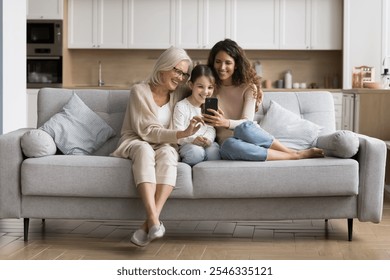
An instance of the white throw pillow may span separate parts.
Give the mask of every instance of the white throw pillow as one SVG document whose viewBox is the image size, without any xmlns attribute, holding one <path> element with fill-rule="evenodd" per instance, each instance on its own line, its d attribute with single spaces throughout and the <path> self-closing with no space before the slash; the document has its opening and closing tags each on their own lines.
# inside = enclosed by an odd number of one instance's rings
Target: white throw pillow
<svg viewBox="0 0 390 280">
<path fill-rule="evenodd" d="M 99 116 L 93 111 L 75 94 L 74 94 L 67 104 L 63 107 L 62 111 L 51 117 L 41 128 L 43 130 L 52 136 L 59 150 L 64 154 L 69 155 L 82 154 L 87 155 L 92 153 L 98 149 L 111 137 L 115 135 L 114 130 Z"/>
<path fill-rule="evenodd" d="M 301 118 L 300 116 L 286 109 L 273 100 L 271 100 L 269 108 L 264 117 L 260 122 L 260 126 L 265 130 L 271 134 L 283 144 L 292 149 L 300 150 L 310 148 L 314 145 L 321 129 L 319 125 Z"/>
<path fill-rule="evenodd" d="M 51 155 L 55 154 L 57 149 L 56 145 L 53 139 L 49 134 L 44 131 L 40 129 L 32 129 L 23 134 L 21 140 L 21 147 L 23 152 L 26 157 L 39 157 Z"/>
</svg>

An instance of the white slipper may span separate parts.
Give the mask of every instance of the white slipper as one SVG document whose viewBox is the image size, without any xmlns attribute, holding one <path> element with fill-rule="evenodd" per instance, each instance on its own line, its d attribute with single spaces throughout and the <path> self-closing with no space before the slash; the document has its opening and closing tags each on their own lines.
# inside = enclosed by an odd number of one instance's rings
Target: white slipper
<svg viewBox="0 0 390 280">
<path fill-rule="evenodd" d="M 150 242 L 148 235 L 143 229 L 138 229 L 138 230 L 134 232 L 131 238 L 131 242 L 136 245 L 142 247 L 147 246 Z"/>
<path fill-rule="evenodd" d="M 160 223 L 160 225 L 156 225 L 152 226 L 149 230 L 148 237 L 149 241 L 151 241 L 155 239 L 162 238 L 164 236 L 165 232 L 165 228 L 163 224 L 164 223 Z"/>
</svg>

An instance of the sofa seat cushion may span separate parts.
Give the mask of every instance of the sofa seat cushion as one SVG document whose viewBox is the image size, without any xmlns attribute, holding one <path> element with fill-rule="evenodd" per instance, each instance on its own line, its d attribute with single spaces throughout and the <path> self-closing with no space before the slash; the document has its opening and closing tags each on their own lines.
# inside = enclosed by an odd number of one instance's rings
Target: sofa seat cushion
<svg viewBox="0 0 390 280">
<path fill-rule="evenodd" d="M 138 197 L 137 191 L 132 174 L 131 164 L 131 160 L 113 157 L 97 156 L 55 155 L 38 158 L 28 158 L 22 163 L 21 172 L 21 186 L 23 195 L 46 196 L 90 197 L 108 197 L 129 198 Z M 176 187 L 171 196 L 174 198 L 192 198 L 192 189 L 191 168 L 187 165 L 183 163 L 179 163 L 178 170 L 177 183 Z"/>
<path fill-rule="evenodd" d="M 274 161 L 258 162 L 236 161 L 214 161 L 202 162 L 193 167 L 193 174 L 194 196 L 197 198 L 241 198 L 294 197 L 325 196 L 344 196 L 357 195 L 359 178 L 358 167 L 358 162 L 352 159 L 342 159 L 330 158 L 296 160 L 298 161 Z"/>
</svg>

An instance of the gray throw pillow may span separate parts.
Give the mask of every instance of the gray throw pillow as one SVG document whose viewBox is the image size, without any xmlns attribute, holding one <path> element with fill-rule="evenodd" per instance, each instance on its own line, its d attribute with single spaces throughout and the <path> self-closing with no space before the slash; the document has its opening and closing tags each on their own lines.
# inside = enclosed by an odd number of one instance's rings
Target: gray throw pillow
<svg viewBox="0 0 390 280">
<path fill-rule="evenodd" d="M 53 139 L 49 134 L 44 131 L 40 129 L 33 129 L 28 131 L 22 135 L 21 140 L 21 147 L 23 152 L 26 157 L 41 157 L 55 154 L 57 149 L 56 145 Z"/>
<path fill-rule="evenodd" d="M 340 130 L 333 133 L 325 135 L 319 136 L 317 140 L 317 147 L 323 149 L 326 157 L 327 156 L 345 158 L 350 158 L 354 156 L 358 152 L 359 146 L 359 138 L 354 132 L 346 130 Z"/>
<path fill-rule="evenodd" d="M 70 155 L 75 155 L 79 154 L 86 155 L 91 154 L 98 149 L 111 137 L 115 135 L 114 130 L 99 116 L 93 111 L 75 94 L 73 95 L 67 104 L 63 107 L 62 111 L 51 117 L 41 128 L 42 129 L 52 136 L 58 148 L 63 154 Z"/>
<path fill-rule="evenodd" d="M 286 146 L 292 149 L 300 150 L 310 148 L 314 145 L 319 133 L 322 128 L 318 125 L 302 118 L 298 115 L 286 109 L 271 99 L 270 106 L 260 124 L 260 126 Z"/>
</svg>

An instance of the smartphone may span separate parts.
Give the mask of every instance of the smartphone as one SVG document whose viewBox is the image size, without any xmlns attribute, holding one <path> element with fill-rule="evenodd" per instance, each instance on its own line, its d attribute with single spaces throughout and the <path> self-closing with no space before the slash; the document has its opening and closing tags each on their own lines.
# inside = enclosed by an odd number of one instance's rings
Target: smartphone
<svg viewBox="0 0 390 280">
<path fill-rule="evenodd" d="M 208 111 L 207 109 L 214 109 L 212 110 L 218 111 L 218 99 L 216 98 L 206 98 L 205 100 L 204 109 L 204 113 L 206 114 L 213 115 L 213 113 Z"/>
</svg>

